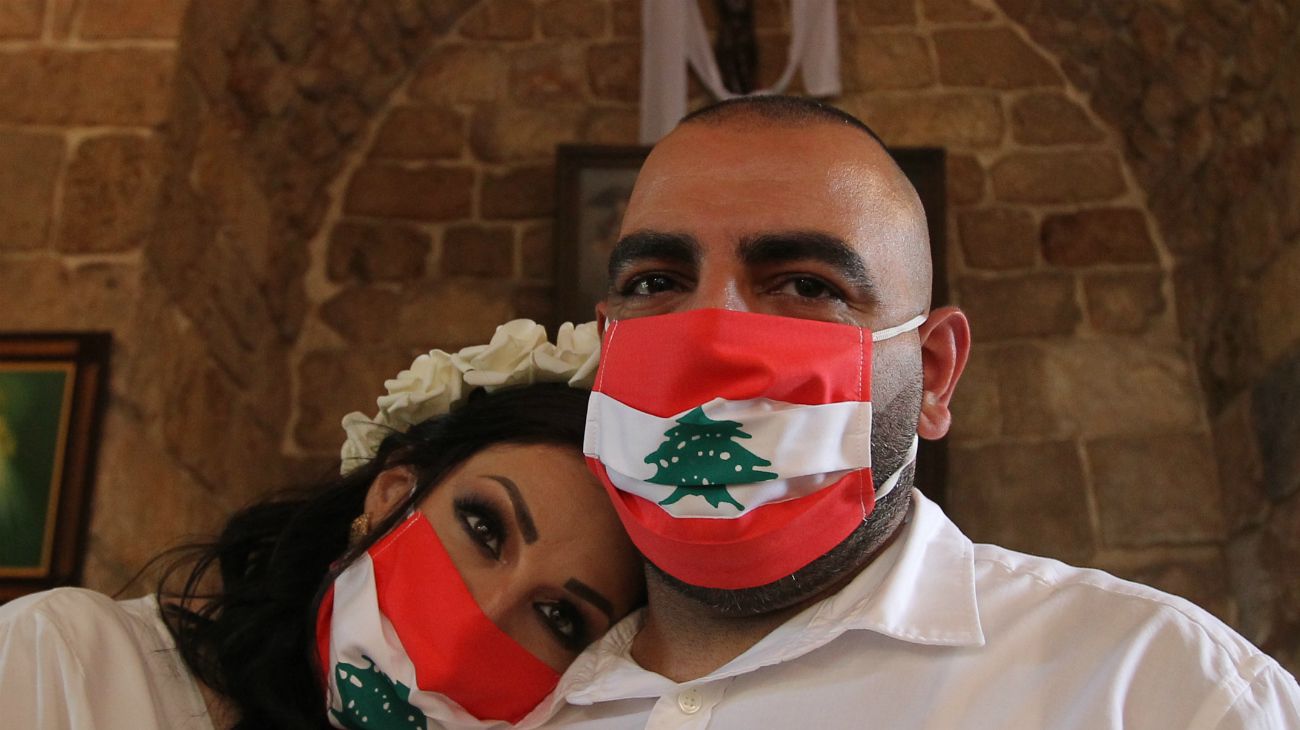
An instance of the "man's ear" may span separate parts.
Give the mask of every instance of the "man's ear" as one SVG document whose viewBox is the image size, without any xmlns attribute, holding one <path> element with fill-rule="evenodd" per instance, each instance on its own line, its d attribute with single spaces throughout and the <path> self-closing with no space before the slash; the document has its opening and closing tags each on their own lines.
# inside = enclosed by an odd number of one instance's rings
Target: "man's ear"
<svg viewBox="0 0 1300 730">
<path fill-rule="evenodd" d="M 927 440 L 939 440 L 948 432 L 951 422 L 949 404 L 969 355 L 971 343 L 969 324 L 964 314 L 956 307 L 943 307 L 933 311 L 919 329 L 923 371 L 923 397 L 917 433 Z"/>
<path fill-rule="evenodd" d="M 601 299 L 595 306 L 596 321 L 598 330 L 598 336 L 603 338 L 607 321 L 607 306 L 605 300 Z"/>
<path fill-rule="evenodd" d="M 370 518 L 372 523 L 377 523 L 387 517 L 412 492 L 416 485 L 415 473 L 410 466 L 399 466 L 384 470 L 375 479 L 367 492 L 364 502 L 364 511 Z"/>
</svg>

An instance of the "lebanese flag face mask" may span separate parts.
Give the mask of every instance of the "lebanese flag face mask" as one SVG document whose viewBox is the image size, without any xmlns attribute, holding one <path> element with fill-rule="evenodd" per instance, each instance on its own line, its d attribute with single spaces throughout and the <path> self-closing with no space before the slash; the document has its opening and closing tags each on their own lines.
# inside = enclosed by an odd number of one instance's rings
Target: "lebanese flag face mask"
<svg viewBox="0 0 1300 730">
<path fill-rule="evenodd" d="M 795 573 L 842 542 L 867 517 L 915 457 L 916 437 L 905 461 L 876 493 L 871 474 L 871 381 L 872 343 L 919 327 L 924 315 L 879 333 L 847 325 L 751 313 L 709 309 L 611 322 L 605 332 L 599 369 L 589 407 L 584 449 L 588 464 L 606 488 L 632 541 L 654 565 L 690 585 L 736 590 L 765 585 Z"/>
<path fill-rule="evenodd" d="M 477 719 L 517 722 L 542 701 L 558 683 L 559 675 L 503 632 L 481 611 L 427 518 L 417 510 L 338 575 L 321 604 L 317 622 L 317 652 L 325 673 L 329 721 L 338 728 L 424 728 L 451 721 L 467 721 L 465 713 Z"/>
</svg>

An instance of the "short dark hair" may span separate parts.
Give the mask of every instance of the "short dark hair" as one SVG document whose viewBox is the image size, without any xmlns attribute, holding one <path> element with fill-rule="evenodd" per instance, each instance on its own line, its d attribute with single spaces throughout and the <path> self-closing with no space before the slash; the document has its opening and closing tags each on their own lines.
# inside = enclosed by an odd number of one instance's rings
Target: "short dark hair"
<svg viewBox="0 0 1300 730">
<path fill-rule="evenodd" d="M 679 124 L 698 123 L 710 123 L 717 124 L 745 117 L 779 123 L 797 125 L 817 123 L 845 124 L 864 132 L 888 152 L 888 147 L 876 132 L 860 119 L 834 106 L 806 97 L 760 94 L 727 99 L 696 110 L 683 117 Z"/>
<path fill-rule="evenodd" d="M 406 432 L 394 431 L 385 438 L 375 457 L 339 478 L 285 493 L 243 509 L 227 521 L 216 540 L 180 548 L 156 591 L 165 621 L 186 664 L 203 683 L 224 695 L 238 715 L 234 728 L 327 728 L 322 674 L 314 657 L 316 611 L 325 590 L 339 573 L 418 504 L 452 469 L 490 446 L 501 444 L 553 444 L 581 453 L 589 391 L 551 382 L 489 393 L 475 390 L 467 403 L 447 415 L 422 422 Z M 363 512 L 366 493 L 379 472 L 396 466 L 409 466 L 416 474 L 416 488 L 358 544 L 349 546 L 349 523 Z M 170 574 L 186 574 L 185 586 L 176 595 L 162 588 Z M 214 570 L 222 581 L 215 594 L 202 590 L 204 579 Z"/>
</svg>

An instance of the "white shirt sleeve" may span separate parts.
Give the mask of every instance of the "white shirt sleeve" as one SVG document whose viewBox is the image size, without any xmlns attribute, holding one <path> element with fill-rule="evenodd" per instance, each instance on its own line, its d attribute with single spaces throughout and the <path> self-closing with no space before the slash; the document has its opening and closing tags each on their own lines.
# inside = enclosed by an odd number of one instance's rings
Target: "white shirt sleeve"
<svg viewBox="0 0 1300 730">
<path fill-rule="evenodd" d="M 1218 730 L 1295 730 L 1300 727 L 1300 694 L 1297 694 L 1296 680 L 1276 664 L 1270 664 L 1265 666 L 1243 692 L 1231 704 L 1222 718 L 1214 727 Z"/>
<path fill-rule="evenodd" d="M 132 611 L 105 595 L 82 589 L 64 588 L 25 596 L 0 607 L 0 699 L 4 727 L 88 730 L 148 730 L 152 728 L 211 728 L 211 724 L 194 680 L 179 662 L 169 636 L 161 633 L 152 600 L 146 616 Z"/>
</svg>

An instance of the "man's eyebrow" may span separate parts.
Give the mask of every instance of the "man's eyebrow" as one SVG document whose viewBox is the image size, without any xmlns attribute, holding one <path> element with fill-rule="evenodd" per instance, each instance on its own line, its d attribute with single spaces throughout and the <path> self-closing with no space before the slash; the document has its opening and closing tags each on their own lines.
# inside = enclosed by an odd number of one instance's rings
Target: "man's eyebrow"
<svg viewBox="0 0 1300 730">
<path fill-rule="evenodd" d="M 611 252 L 608 267 L 608 274 L 611 284 L 622 271 L 641 260 L 653 259 L 689 265 L 697 263 L 700 256 L 699 245 L 695 238 L 687 234 L 638 231 L 629 234 L 620 239 Z"/>
<path fill-rule="evenodd" d="M 612 624 L 614 619 L 612 603 L 604 596 L 594 589 L 575 578 L 571 578 L 563 585 L 566 590 L 591 604 L 603 613 Z"/>
<path fill-rule="evenodd" d="M 863 259 L 857 251 L 845 241 L 835 236 L 813 231 L 791 231 L 754 235 L 742 239 L 737 250 L 738 256 L 746 266 L 778 264 L 806 260 L 820 261 L 836 269 L 849 285 L 856 289 L 859 297 L 874 302 L 879 302 L 879 288 L 869 273 Z"/>
<path fill-rule="evenodd" d="M 535 523 L 527 505 L 514 481 L 504 476 L 491 474 L 484 474 L 483 476 L 499 483 L 504 489 L 514 509 L 516 520 L 523 538 L 526 544 L 531 544 L 537 541 L 538 535 Z"/>
</svg>

